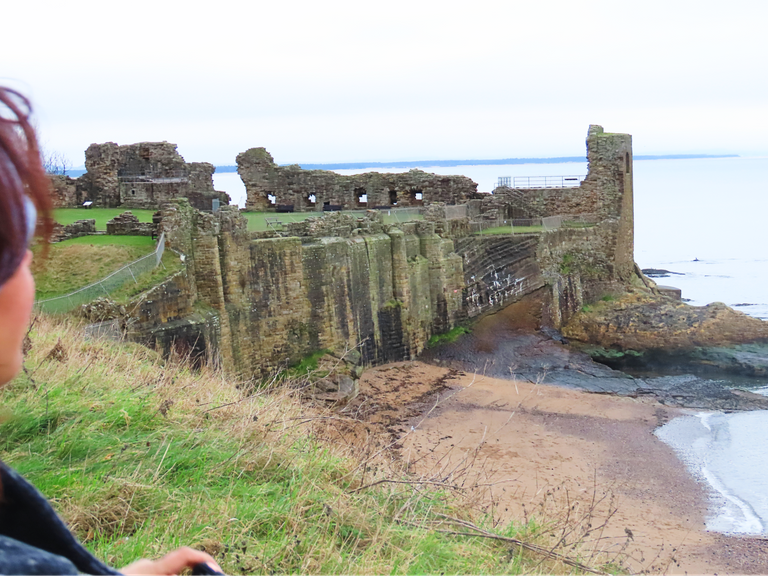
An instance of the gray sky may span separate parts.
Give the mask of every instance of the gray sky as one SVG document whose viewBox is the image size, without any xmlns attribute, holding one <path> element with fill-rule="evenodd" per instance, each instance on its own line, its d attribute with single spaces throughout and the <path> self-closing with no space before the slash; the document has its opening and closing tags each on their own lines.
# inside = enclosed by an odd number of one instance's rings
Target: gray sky
<svg viewBox="0 0 768 576">
<path fill-rule="evenodd" d="M 768 154 L 768 77 L 766 73 L 768 4 L 765 0 L 691 1 L 450 1 L 393 0 L 377 3 L 342 1 L 147 1 L 27 0 L 3 5 L 0 41 L 0 81 L 21 89 L 33 98 L 43 139 L 49 148 L 65 153 L 76 167 L 83 164 L 83 150 L 92 142 L 172 141 L 187 160 L 232 164 L 237 153 L 253 146 L 265 146 L 279 163 L 384 160 L 455 159 L 582 155 L 588 124 L 601 123 L 607 131 L 632 133 L 636 153 L 709 153 Z"/>
</svg>

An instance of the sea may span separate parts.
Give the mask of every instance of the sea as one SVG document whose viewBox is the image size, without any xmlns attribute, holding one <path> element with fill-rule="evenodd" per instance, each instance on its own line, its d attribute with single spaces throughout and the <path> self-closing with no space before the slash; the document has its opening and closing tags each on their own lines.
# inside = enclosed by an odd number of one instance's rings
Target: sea
<svg viewBox="0 0 768 576">
<path fill-rule="evenodd" d="M 698 307 L 713 302 L 723 302 L 746 314 L 768 321 L 768 157 L 728 157 L 716 158 L 634 160 L 635 259 L 641 268 L 665 271 L 655 282 L 680 288 L 684 299 Z M 706 523 L 709 530 L 729 534 L 768 536 L 768 410 L 742 413 L 694 412 L 676 418 L 657 430 L 656 435 L 674 449 L 694 477 L 706 485 L 711 496 Z M 478 190 L 490 192 L 501 176 L 586 176 L 587 165 L 585 161 L 554 164 L 527 164 L 442 167 L 419 166 L 422 170 L 439 174 L 468 176 L 478 183 Z M 245 206 L 245 188 L 236 173 L 214 174 L 215 189 L 227 191 L 236 205 Z M 768 381 L 722 380 L 722 385 L 749 389 L 768 396 Z M 367 170 L 335 170 L 342 174 L 356 174 Z M 380 172 L 400 172 L 404 169 L 376 169 Z"/>
</svg>

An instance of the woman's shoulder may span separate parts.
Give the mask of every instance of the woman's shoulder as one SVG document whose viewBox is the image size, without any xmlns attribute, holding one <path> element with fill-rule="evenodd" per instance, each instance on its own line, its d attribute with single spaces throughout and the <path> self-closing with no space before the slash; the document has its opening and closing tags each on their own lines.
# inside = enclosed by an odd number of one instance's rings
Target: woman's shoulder
<svg viewBox="0 0 768 576">
<path fill-rule="evenodd" d="M 64 575 L 76 575 L 80 573 L 72 562 L 66 558 L 40 549 L 18 541 L 7 536 L 0 535 L 0 574 L 22 574 L 37 575 L 41 574 Z"/>
</svg>

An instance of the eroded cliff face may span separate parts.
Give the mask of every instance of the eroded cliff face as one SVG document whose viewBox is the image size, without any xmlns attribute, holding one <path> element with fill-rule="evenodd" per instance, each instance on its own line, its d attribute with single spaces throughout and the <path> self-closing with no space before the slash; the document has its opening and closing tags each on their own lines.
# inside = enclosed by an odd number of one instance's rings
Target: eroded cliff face
<svg viewBox="0 0 768 576">
<path fill-rule="evenodd" d="M 632 279 L 639 281 L 631 256 L 632 234 L 631 138 L 627 135 L 605 134 L 600 127 L 591 127 L 587 142 L 591 173 L 579 189 L 531 192 L 531 211 L 542 201 L 551 210 L 589 211 L 597 218 L 586 227 L 551 230 L 542 234 L 481 236 L 469 234 L 471 218 L 504 211 L 497 198 L 472 200 L 459 211 L 434 200 L 424 214 L 425 220 L 385 226 L 378 210 L 355 216 L 332 212 L 320 218 L 287 224 L 283 232 L 248 233 L 245 220 L 233 206 L 213 214 L 200 212 L 184 200 L 173 201 L 162 210 L 167 245 L 185 254 L 187 261 L 186 280 L 175 279 L 164 289 L 158 287 L 157 298 L 179 301 L 162 303 L 150 297 L 140 304 L 132 335 L 168 351 L 175 330 L 186 343 L 197 326 L 199 335 L 194 345 L 245 374 L 262 374 L 292 363 L 317 350 L 359 348 L 362 364 L 373 364 L 414 358 L 425 348 L 431 336 L 449 331 L 460 323 L 497 311 L 532 293 L 547 293 L 541 304 L 541 322 L 559 329 L 585 304 L 607 293 L 620 292 Z M 249 186 L 249 207 L 259 207 L 264 192 L 276 182 L 295 192 L 311 185 L 320 200 L 319 187 L 324 181 L 329 194 L 343 193 L 348 196 L 328 196 L 326 201 L 347 202 L 355 188 L 337 175 L 277 167 L 264 149 L 254 149 L 238 158 L 243 178 Z M 392 175 L 371 175 L 364 177 L 386 183 Z M 460 201 L 473 190 L 471 186 L 453 198 Z M 366 188 L 370 202 L 377 202 L 373 189 Z M 423 176 L 411 173 L 401 176 L 407 180 Z M 185 290 L 176 290 L 185 281 Z"/>
<path fill-rule="evenodd" d="M 461 257 L 454 252 L 453 241 L 436 235 L 432 222 L 405 223 L 399 227 L 382 225 L 381 213 L 373 212 L 363 219 L 335 213 L 313 230 L 310 222 L 304 236 L 255 238 L 247 231 L 245 218 L 234 208 L 225 207 L 215 215 L 198 212 L 181 200 L 166 207 L 163 217 L 167 246 L 185 253 L 187 290 L 176 291 L 180 279 L 174 278 L 165 289 L 158 288 L 157 300 L 150 297 L 140 304 L 132 335 L 166 350 L 174 322 L 187 341 L 191 323 L 206 323 L 199 340 L 215 340 L 222 363 L 247 374 L 261 374 L 297 361 L 310 352 L 322 349 L 342 350 L 358 347 L 365 365 L 413 358 L 422 351 L 432 334 L 452 329 L 463 316 L 464 277 Z M 323 235 L 326 228 L 336 231 L 336 236 Z M 179 303 L 157 301 L 176 299 Z"/>
</svg>

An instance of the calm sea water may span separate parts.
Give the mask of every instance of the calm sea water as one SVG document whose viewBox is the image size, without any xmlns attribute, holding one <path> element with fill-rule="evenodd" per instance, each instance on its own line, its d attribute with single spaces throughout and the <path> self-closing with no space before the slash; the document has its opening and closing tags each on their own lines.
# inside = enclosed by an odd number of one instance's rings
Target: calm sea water
<svg viewBox="0 0 768 576">
<path fill-rule="evenodd" d="M 719 300 L 761 319 L 768 318 L 768 158 L 741 158 L 634 161 L 635 258 L 641 268 L 663 269 L 677 273 L 656 282 L 680 287 L 691 304 L 702 305 Z M 711 502 L 707 524 L 709 529 L 721 532 L 756 535 L 768 532 L 768 411 L 735 414 L 701 413 L 675 418 L 656 432 L 659 437 L 674 448 L 693 474 L 710 488 Z M 443 167 L 422 167 L 426 171 L 442 174 L 462 174 L 478 182 L 480 191 L 490 191 L 500 176 L 584 175 L 588 165 L 581 163 Z M 237 173 L 214 175 L 215 188 L 229 192 L 236 204 L 245 206 L 245 191 Z M 345 175 L 364 171 L 342 170 Z M 768 395 L 768 388 L 756 391 Z"/>
</svg>

